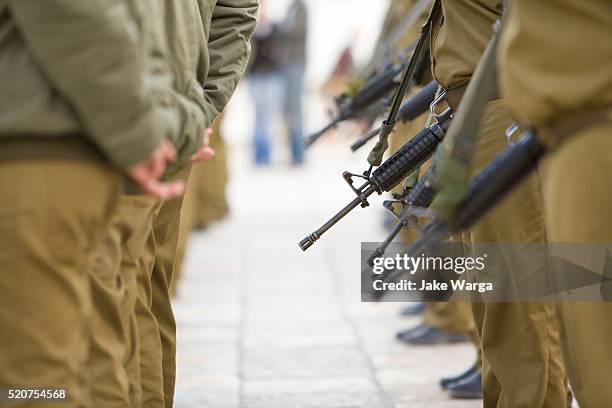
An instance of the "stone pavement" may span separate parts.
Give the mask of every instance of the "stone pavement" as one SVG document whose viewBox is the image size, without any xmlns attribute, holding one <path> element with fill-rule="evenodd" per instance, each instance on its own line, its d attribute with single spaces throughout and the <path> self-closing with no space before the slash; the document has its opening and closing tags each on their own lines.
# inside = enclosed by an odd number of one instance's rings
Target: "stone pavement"
<svg viewBox="0 0 612 408">
<path fill-rule="evenodd" d="M 323 142 L 312 150 L 309 164 L 300 170 L 283 164 L 268 169 L 253 169 L 245 152 L 234 152 L 230 194 L 232 213 L 229 219 L 192 238 L 184 277 L 175 306 L 178 329 L 178 370 L 176 408 L 374 408 L 383 407 L 412 408 L 472 408 L 481 406 L 480 401 L 450 401 L 437 387 L 440 376 L 459 373 L 473 362 L 474 350 L 468 345 L 410 348 L 394 340 L 394 332 L 418 324 L 418 319 L 398 317 L 400 304 L 360 304 L 359 251 L 361 241 L 382 240 L 380 196 L 373 198 L 371 207 L 357 210 L 304 254 L 297 246 L 297 242 L 350 200 L 352 194 L 341 178 L 342 170 L 361 171 L 365 158 L 349 153 L 347 140 Z"/>
</svg>

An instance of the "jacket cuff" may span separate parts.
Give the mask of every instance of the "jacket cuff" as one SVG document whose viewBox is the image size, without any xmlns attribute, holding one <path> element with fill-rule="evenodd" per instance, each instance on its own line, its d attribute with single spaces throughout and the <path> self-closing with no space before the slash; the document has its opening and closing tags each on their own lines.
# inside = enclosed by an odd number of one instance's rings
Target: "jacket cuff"
<svg viewBox="0 0 612 408">
<path fill-rule="evenodd" d="M 108 158 L 111 163 L 120 169 L 125 170 L 133 166 L 147 161 L 152 155 L 155 150 L 165 138 L 165 132 L 162 126 L 158 126 L 158 117 L 156 113 L 152 112 L 142 117 L 129 128 L 119 132 L 112 139 L 113 143 L 106 143 L 102 142 L 99 146 Z"/>
</svg>

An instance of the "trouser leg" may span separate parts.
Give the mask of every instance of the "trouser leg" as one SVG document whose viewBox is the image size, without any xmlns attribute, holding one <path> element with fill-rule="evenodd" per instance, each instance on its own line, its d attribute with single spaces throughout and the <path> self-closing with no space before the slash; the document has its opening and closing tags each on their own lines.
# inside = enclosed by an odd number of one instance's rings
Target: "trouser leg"
<svg viewBox="0 0 612 408">
<path fill-rule="evenodd" d="M 164 201 L 154 221 L 153 227 L 156 249 L 156 255 L 151 278 L 152 300 L 151 310 L 157 321 L 162 348 L 162 363 L 164 387 L 165 408 L 171 408 L 173 404 L 176 372 L 176 326 L 172 309 L 170 288 L 172 280 L 179 236 L 180 216 L 183 198 Z M 188 179 L 191 168 L 184 168 L 173 177 L 177 178 Z"/>
<path fill-rule="evenodd" d="M 567 391 L 565 385 L 565 373 L 561 359 L 558 328 L 554 305 L 545 303 L 487 303 L 475 298 L 472 304 L 472 310 L 482 349 L 483 359 L 483 390 L 485 407 L 523 407 L 527 408 L 544 407 L 562 407 L 567 405 Z M 490 213 L 470 230 L 472 244 L 485 242 L 514 243 L 542 243 L 545 238 L 540 187 L 537 175 L 533 175 L 514 191 Z M 489 102 L 485 113 L 474 160 L 476 169 L 480 170 L 506 147 L 504 131 L 513 121 L 501 101 Z M 533 263 L 531 271 L 519 271 L 530 276 L 544 275 L 544 259 L 541 263 Z M 496 268 L 497 272 L 503 271 L 512 277 L 517 272 L 510 267 L 512 255 L 506 254 L 507 265 L 501 264 Z M 478 272 L 474 279 L 483 279 Z"/>
<path fill-rule="evenodd" d="M 89 351 L 91 304 L 91 295 L 88 271 L 92 253 L 110 218 L 118 195 L 119 177 L 107 167 L 96 163 L 54 160 L 0 162 L 0 165 L 0 283 L 0 387 L 51 387 L 68 389 L 70 401 L 44 403 L 50 408 L 81 407 L 89 406 L 88 377 L 85 368 Z M 21 403 L 20 407 L 39 407 L 40 401 Z"/>
<path fill-rule="evenodd" d="M 610 190 L 610 176 L 612 172 L 612 125 L 606 124 L 593 127 L 573 136 L 549 157 L 544 177 L 544 190 L 547 225 L 551 242 L 583 242 L 612 243 L 612 219 L 609 212 L 612 207 L 612 194 Z M 583 303 L 570 302 L 560 304 L 560 318 L 563 334 L 563 348 L 569 380 L 580 407 L 593 408 L 612 406 L 612 395 L 610 391 L 609 371 L 612 364 L 612 350 L 610 346 L 612 335 L 612 303 Z M 600 258 L 604 259 L 608 254 L 602 253 Z M 580 264 L 580 259 L 571 260 Z"/>
<path fill-rule="evenodd" d="M 423 322 L 429 326 L 450 332 L 461 333 L 469 333 L 474 329 L 474 325 L 469 303 L 460 302 L 431 302 L 426 304 L 425 311 L 423 317 Z"/>
<path fill-rule="evenodd" d="M 91 339 L 89 359 L 87 368 L 91 377 L 91 401 L 94 406 L 117 407 L 139 406 L 131 404 L 130 395 L 130 380 L 124 363 L 130 344 L 129 332 L 127 329 L 126 318 L 129 322 L 130 312 L 125 310 L 127 292 L 124 280 L 120 273 L 121 259 L 121 234 L 116 224 L 117 214 L 120 210 L 120 205 L 95 252 L 90 270 L 90 279 L 93 303 L 93 312 L 91 318 Z"/>
</svg>

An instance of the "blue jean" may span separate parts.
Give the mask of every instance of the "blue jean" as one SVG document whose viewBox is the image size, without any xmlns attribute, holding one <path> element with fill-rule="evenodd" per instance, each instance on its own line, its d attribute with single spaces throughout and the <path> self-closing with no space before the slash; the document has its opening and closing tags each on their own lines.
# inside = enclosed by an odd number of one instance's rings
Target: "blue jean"
<svg viewBox="0 0 612 408">
<path fill-rule="evenodd" d="M 285 95 L 285 113 L 287 121 L 291 146 L 292 155 L 294 163 L 302 163 L 304 160 L 304 151 L 303 110 L 302 98 L 304 90 L 304 80 L 305 66 L 298 64 L 287 64 L 283 70 L 283 74 Z"/>
<path fill-rule="evenodd" d="M 271 122 L 277 110 L 279 96 L 277 91 L 278 79 L 275 74 L 251 74 L 249 78 L 249 83 L 251 95 L 254 101 L 255 109 L 255 128 L 253 140 L 256 164 L 269 164 L 271 157 L 271 144 L 270 140 Z"/>
</svg>

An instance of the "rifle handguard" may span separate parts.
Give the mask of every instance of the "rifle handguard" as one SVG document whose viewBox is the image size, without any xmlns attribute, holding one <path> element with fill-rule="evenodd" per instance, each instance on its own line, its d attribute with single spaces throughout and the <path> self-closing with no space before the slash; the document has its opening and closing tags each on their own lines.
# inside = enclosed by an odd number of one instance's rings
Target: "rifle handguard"
<svg viewBox="0 0 612 408">
<path fill-rule="evenodd" d="M 404 178 L 408 176 L 432 156 L 438 145 L 443 139 L 451 121 L 447 120 L 439 125 L 437 124 L 432 125 L 422 130 L 412 139 L 373 172 L 371 179 L 376 186 L 381 191 L 389 191 L 401 182 Z"/>
<path fill-rule="evenodd" d="M 430 181 L 425 177 L 417 183 L 411 192 L 407 200 L 409 206 L 413 207 L 428 208 L 431 204 L 435 196 L 435 192 L 432 186 Z"/>
</svg>

